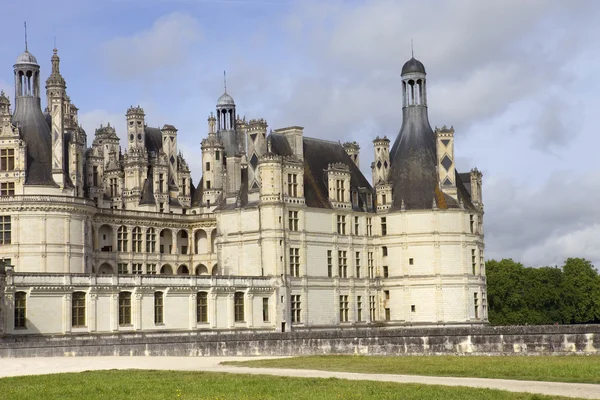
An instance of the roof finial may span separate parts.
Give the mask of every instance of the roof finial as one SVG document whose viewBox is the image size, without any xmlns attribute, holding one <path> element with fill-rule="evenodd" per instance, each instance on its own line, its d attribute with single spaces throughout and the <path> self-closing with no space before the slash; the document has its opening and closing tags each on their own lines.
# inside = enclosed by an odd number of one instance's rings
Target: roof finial
<svg viewBox="0 0 600 400">
<path fill-rule="evenodd" d="M 411 55 L 413 59 L 414 57 L 414 49 L 413 40 L 411 37 Z"/>
<path fill-rule="evenodd" d="M 54 36 L 54 47 L 55 51 L 57 47 L 56 44 L 56 36 Z"/>
<path fill-rule="evenodd" d="M 227 92 L 226 77 L 226 72 L 224 69 L 224 90 L 226 94 Z"/>
<path fill-rule="evenodd" d="M 24 22 L 25 38 L 25 51 L 28 51 L 27 36 L 27 28 L 26 21 Z"/>
</svg>

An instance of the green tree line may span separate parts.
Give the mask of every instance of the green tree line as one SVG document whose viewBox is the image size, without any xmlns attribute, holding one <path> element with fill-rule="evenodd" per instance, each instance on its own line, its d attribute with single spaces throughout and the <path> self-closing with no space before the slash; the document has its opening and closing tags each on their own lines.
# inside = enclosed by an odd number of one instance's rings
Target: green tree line
<svg viewBox="0 0 600 400">
<path fill-rule="evenodd" d="M 519 325 L 600 323 L 600 276 L 590 261 L 579 258 L 568 258 L 562 267 L 527 267 L 510 259 L 504 259 L 500 261 L 490 260 L 486 262 L 487 290 L 489 309 L 488 315 L 491 325 Z"/>
</svg>

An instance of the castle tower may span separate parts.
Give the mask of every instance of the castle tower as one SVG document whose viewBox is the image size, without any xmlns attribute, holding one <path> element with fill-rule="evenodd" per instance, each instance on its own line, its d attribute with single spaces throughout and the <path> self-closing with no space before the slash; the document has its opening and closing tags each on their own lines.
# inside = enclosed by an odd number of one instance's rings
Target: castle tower
<svg viewBox="0 0 600 400">
<path fill-rule="evenodd" d="M 129 108 L 126 115 L 128 126 L 128 150 L 124 160 L 125 183 L 123 190 L 123 196 L 126 209 L 136 209 L 139 203 L 143 186 L 147 176 L 148 155 L 145 146 L 145 130 L 144 119 L 145 115 L 142 108 L 138 106 Z"/>
<path fill-rule="evenodd" d="M 246 130 L 247 134 L 248 152 L 248 186 L 250 192 L 258 191 L 260 187 L 260 176 L 258 173 L 258 164 L 259 160 L 266 152 L 266 142 L 267 122 L 263 119 L 255 119 L 250 120 Z"/>
<path fill-rule="evenodd" d="M 223 167 L 225 160 L 224 147 L 221 141 L 217 136 L 217 120 L 212 112 L 208 119 L 208 137 L 202 141 L 201 145 L 203 164 L 202 162 L 203 172 L 202 184 L 203 186 L 203 198 L 204 206 L 209 207 L 213 206 L 217 202 L 223 191 Z"/>
<path fill-rule="evenodd" d="M 374 185 L 380 182 L 387 182 L 389 174 L 390 162 L 389 146 L 390 140 L 386 137 L 380 139 L 378 135 L 373 142 L 374 146 L 374 160 L 371 165 L 372 173 L 372 181 Z"/>
<path fill-rule="evenodd" d="M 169 178 L 168 182 L 170 195 L 174 198 L 178 198 L 178 167 L 177 144 L 177 129 L 172 125 L 163 125 L 161 132 L 162 140 L 162 150 L 167 157 L 169 168 Z"/>
<path fill-rule="evenodd" d="M 444 126 L 441 128 L 436 128 L 435 131 L 437 153 L 439 181 L 443 192 L 457 199 L 456 176 L 454 157 L 454 127 L 448 128 Z"/>
<path fill-rule="evenodd" d="M 236 130 L 236 107 L 233 98 L 227 93 L 227 89 L 225 84 L 225 91 L 219 98 L 217 102 L 216 109 L 217 114 L 216 119 L 217 136 L 222 142 L 225 148 L 225 152 L 227 156 L 233 156 L 239 152 Z"/>
<path fill-rule="evenodd" d="M 353 141 L 354 142 L 344 142 L 343 146 L 346 152 L 350 157 L 355 164 L 356 166 L 360 168 L 359 159 L 359 154 L 360 148 L 357 142 Z"/>
<path fill-rule="evenodd" d="M 144 126 L 145 128 L 144 119 L 145 115 L 143 109 L 139 106 L 135 107 L 131 106 L 127 111 L 126 115 L 127 123 L 128 145 L 128 150 L 141 150 L 145 149 L 145 135 Z"/>
<path fill-rule="evenodd" d="M 10 121 L 11 116 L 10 111 L 10 101 L 3 90 L 1 91 L 0 92 L 0 127 L 8 124 Z"/>
<path fill-rule="evenodd" d="M 57 49 L 54 48 L 51 60 L 52 68 L 51 74 L 46 81 L 46 91 L 48 108 L 51 117 L 52 145 L 52 176 L 54 180 L 60 187 L 64 186 L 65 179 L 64 174 L 64 133 L 65 111 L 64 104 L 66 92 L 66 83 L 60 72 L 59 68 L 60 60 L 57 54 Z"/>
</svg>

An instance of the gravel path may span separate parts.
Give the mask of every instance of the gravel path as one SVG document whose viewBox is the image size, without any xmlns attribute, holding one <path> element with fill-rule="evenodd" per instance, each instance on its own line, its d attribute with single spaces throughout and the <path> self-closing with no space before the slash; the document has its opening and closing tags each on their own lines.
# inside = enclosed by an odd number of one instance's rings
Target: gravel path
<svg viewBox="0 0 600 400">
<path fill-rule="evenodd" d="M 70 372 L 79 372 L 89 370 L 130 369 L 175 370 L 200 371 L 288 376 L 293 377 L 311 377 L 324 378 L 331 377 L 343 379 L 380 381 L 404 383 L 432 384 L 450 386 L 463 386 L 504 390 L 514 392 L 522 392 L 592 399 L 600 399 L 600 385 L 551 382 L 523 381 L 496 379 L 440 377 L 382 374 L 367 374 L 306 370 L 237 367 L 218 364 L 224 361 L 241 361 L 254 359 L 277 358 L 275 357 L 57 357 L 55 358 L 20 358 L 0 359 L 0 377 Z"/>
</svg>

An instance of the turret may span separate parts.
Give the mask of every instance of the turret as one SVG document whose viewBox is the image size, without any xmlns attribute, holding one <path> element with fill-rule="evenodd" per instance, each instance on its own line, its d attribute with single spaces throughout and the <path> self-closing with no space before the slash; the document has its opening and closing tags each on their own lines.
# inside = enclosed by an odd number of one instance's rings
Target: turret
<svg viewBox="0 0 600 400">
<path fill-rule="evenodd" d="M 378 135 L 373 142 L 374 146 L 374 160 L 371 165 L 372 173 L 372 181 L 374 185 L 380 182 L 387 182 L 389 174 L 390 162 L 389 145 L 390 141 L 387 137 L 381 138 Z"/>
<path fill-rule="evenodd" d="M 202 141 L 201 145 L 202 153 L 202 163 L 203 173 L 202 184 L 204 206 L 209 207 L 213 206 L 217 202 L 223 191 L 223 168 L 225 161 L 224 147 L 221 141 L 217 136 L 216 131 L 217 120 L 212 112 L 208 119 L 208 137 Z"/>
<path fill-rule="evenodd" d="M 64 169 L 64 133 L 65 111 L 64 105 L 66 92 L 66 84 L 64 79 L 60 73 L 59 66 L 60 60 L 57 54 L 57 49 L 55 48 L 51 59 L 52 71 L 46 82 L 47 103 L 51 119 L 52 143 L 52 176 L 54 180 L 59 186 L 63 187 L 65 182 Z"/>
<path fill-rule="evenodd" d="M 139 106 L 135 107 L 131 106 L 127 111 L 126 115 L 127 123 L 128 150 L 140 150 L 145 149 L 145 144 L 144 119 L 145 115 L 143 109 Z"/>
<path fill-rule="evenodd" d="M 260 177 L 258 173 L 258 164 L 259 160 L 266 152 L 266 142 L 267 122 L 263 119 L 254 119 L 249 121 L 248 125 L 246 129 L 248 148 L 247 154 L 248 160 L 248 185 L 250 192 L 258 191 L 260 187 Z"/>
<path fill-rule="evenodd" d="M 439 180 L 442 191 L 457 200 L 458 198 L 456 184 L 456 175 L 454 159 L 454 127 L 448 128 L 444 125 L 441 129 L 436 127 L 435 132 L 437 152 L 438 168 Z"/>
<path fill-rule="evenodd" d="M 356 166 L 360 168 L 359 159 L 359 154 L 360 148 L 357 142 L 353 141 L 354 142 L 345 142 L 343 145 L 344 149 L 346 152 L 350 157 L 355 164 Z"/>
</svg>

